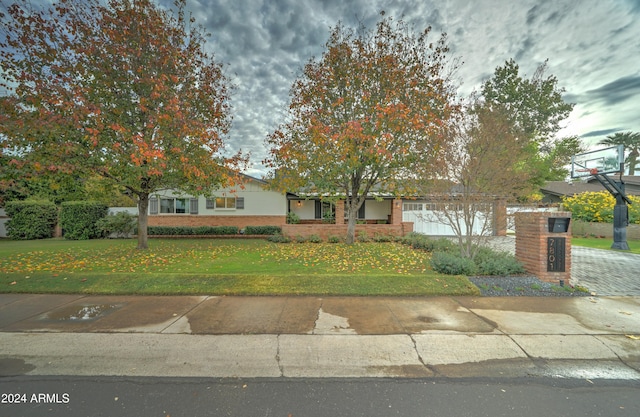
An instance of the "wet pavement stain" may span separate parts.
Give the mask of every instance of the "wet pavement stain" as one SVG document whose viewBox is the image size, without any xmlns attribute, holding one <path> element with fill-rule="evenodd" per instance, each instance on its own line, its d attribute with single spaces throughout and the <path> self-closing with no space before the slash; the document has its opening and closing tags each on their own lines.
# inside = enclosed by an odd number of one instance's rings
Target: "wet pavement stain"
<svg viewBox="0 0 640 417">
<path fill-rule="evenodd" d="M 90 305 L 75 305 L 56 310 L 48 313 L 43 318 L 44 320 L 55 321 L 60 321 L 83 322 L 92 321 L 105 316 L 121 308 L 123 305 L 115 304 L 94 304 Z"/>
</svg>

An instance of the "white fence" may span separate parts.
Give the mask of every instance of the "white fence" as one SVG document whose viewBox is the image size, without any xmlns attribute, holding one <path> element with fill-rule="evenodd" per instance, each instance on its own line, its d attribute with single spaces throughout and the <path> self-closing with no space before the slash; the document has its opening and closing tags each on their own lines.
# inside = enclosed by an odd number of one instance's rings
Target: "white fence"
<svg viewBox="0 0 640 417">
<path fill-rule="evenodd" d="M 7 237 L 6 223 L 9 219 L 6 215 L 5 209 L 1 208 L 0 207 L 0 237 Z"/>
</svg>

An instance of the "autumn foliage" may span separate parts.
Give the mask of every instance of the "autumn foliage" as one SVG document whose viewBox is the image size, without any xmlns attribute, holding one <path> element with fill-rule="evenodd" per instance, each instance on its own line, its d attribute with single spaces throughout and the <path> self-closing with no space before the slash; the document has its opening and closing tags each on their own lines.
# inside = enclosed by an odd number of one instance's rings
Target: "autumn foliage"
<svg viewBox="0 0 640 417">
<path fill-rule="evenodd" d="M 291 100 L 286 122 L 266 139 L 270 152 L 265 162 L 272 170 L 270 177 L 275 187 L 283 190 L 302 189 L 334 199 L 344 199 L 348 222 L 347 242 L 353 242 L 356 214 L 370 190 L 400 196 L 408 182 L 404 181 L 412 173 L 412 165 L 419 161 L 431 161 L 445 137 L 440 132 L 454 110 L 453 97 L 455 92 L 449 78 L 453 66 L 448 66 L 446 38 L 443 34 L 436 42 L 429 41 L 430 29 L 418 35 L 404 22 L 383 18 L 372 32 L 362 27 L 355 31 L 338 24 L 331 33 L 322 57 L 309 61 L 290 90 Z"/>
<path fill-rule="evenodd" d="M 3 76 L 0 88 L 10 93 L 1 99 L 0 132 L 6 139 L 3 143 L 3 153 L 19 153 L 33 175 L 42 172 L 77 172 L 96 173 L 118 185 L 137 199 L 140 213 L 138 248 L 146 248 L 146 217 L 149 194 L 161 188 L 179 187 L 183 190 L 202 193 L 231 180 L 231 172 L 246 160 L 240 155 L 223 157 L 224 139 L 230 126 L 229 82 L 222 69 L 204 49 L 204 32 L 184 13 L 185 0 L 176 1 L 173 12 L 158 8 L 151 0 L 110 0 L 105 4 L 99 0 L 59 0 L 48 8 L 37 9 L 27 0 L 20 0 L 1 15 L 0 66 Z"/>
</svg>

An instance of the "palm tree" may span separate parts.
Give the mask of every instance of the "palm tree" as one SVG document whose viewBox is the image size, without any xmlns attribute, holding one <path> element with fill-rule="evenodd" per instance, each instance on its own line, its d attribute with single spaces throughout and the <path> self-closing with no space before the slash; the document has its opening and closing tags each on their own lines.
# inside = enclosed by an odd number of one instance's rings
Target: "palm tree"
<svg viewBox="0 0 640 417">
<path fill-rule="evenodd" d="M 607 136 L 604 140 L 600 141 L 599 144 L 612 146 L 619 145 L 624 145 L 625 149 L 629 150 L 629 154 L 625 160 L 625 162 L 629 167 L 629 175 L 635 175 L 637 162 L 640 155 L 640 133 L 636 132 L 632 132 L 618 132 L 612 135 Z"/>
</svg>

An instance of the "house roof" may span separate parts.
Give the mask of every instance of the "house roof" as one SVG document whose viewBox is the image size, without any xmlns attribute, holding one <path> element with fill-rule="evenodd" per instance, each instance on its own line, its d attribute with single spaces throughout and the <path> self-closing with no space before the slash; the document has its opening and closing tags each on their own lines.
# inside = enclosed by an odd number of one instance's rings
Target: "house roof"
<svg viewBox="0 0 640 417">
<path fill-rule="evenodd" d="M 569 182 L 563 181 L 550 181 L 541 187 L 541 191 L 544 193 L 559 196 L 571 196 L 585 192 L 593 192 L 606 191 L 605 189 L 595 177 L 589 177 L 586 182 L 582 181 Z M 626 193 L 630 195 L 640 195 L 640 176 L 623 176 L 622 179 L 626 186 Z"/>
</svg>

